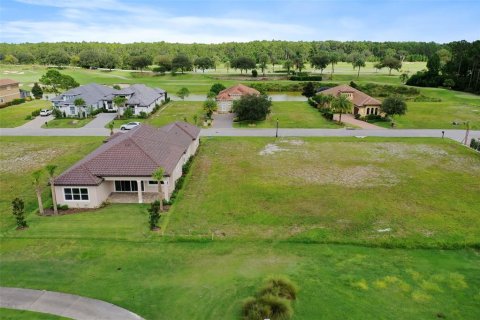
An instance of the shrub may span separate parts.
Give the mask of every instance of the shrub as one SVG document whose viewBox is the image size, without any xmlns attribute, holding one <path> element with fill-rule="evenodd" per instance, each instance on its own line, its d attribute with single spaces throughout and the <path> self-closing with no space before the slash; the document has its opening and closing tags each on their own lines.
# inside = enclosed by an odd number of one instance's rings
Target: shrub
<svg viewBox="0 0 480 320">
<path fill-rule="evenodd" d="M 134 117 L 133 116 L 133 112 L 132 108 L 128 107 L 127 107 L 124 112 L 123 114 L 123 118 L 127 118 L 126 119 Z"/>
<path fill-rule="evenodd" d="M 215 83 L 215 85 L 214 83 L 210 89 L 210 93 L 211 92 L 215 93 L 215 95 L 218 95 L 220 91 L 224 90 L 225 89 L 227 88 L 222 84 L 220 83 Z"/>
<path fill-rule="evenodd" d="M 269 319 L 274 320 L 289 319 L 293 314 L 293 310 L 289 301 L 275 296 L 267 295 L 269 296 L 263 296 L 259 298 L 253 298 L 253 297 L 246 299 L 243 305 L 242 312 L 243 318 L 247 320 Z"/>
<path fill-rule="evenodd" d="M 37 110 L 32 111 L 31 115 L 33 116 L 31 117 L 35 117 L 40 115 L 41 109 L 37 109 Z"/>
<path fill-rule="evenodd" d="M 322 81 L 322 76 L 318 76 L 300 75 L 289 76 L 289 80 L 296 81 Z"/>
<path fill-rule="evenodd" d="M 255 69 L 254 69 L 250 72 L 252 72 L 252 77 L 257 77 L 258 75 L 258 71 Z"/>
<path fill-rule="evenodd" d="M 68 205 L 64 204 L 66 205 L 59 205 L 57 206 L 58 210 L 67 210 L 69 209 Z"/>
<path fill-rule="evenodd" d="M 233 106 L 232 111 L 237 114 L 237 117 L 239 121 L 249 120 L 252 121 L 264 120 L 271 111 L 272 100 L 268 96 L 264 95 L 259 96 L 255 95 L 243 95 L 240 99 L 233 102 Z"/>
<path fill-rule="evenodd" d="M 141 111 L 138 116 L 138 117 L 142 119 L 146 119 L 148 116 L 148 114 L 146 112 L 142 111 Z"/>
<path fill-rule="evenodd" d="M 288 279 L 283 277 L 278 277 L 274 278 L 269 278 L 261 289 L 259 293 L 261 296 L 270 295 L 275 296 L 289 300 L 296 300 L 298 290 L 294 284 Z"/>
<path fill-rule="evenodd" d="M 23 229 L 27 227 L 28 227 L 27 223 L 25 219 L 24 205 L 24 201 L 23 200 L 19 198 L 15 198 L 12 202 L 12 213 L 15 217 L 17 226 L 17 229 Z"/>
<path fill-rule="evenodd" d="M 25 120 L 32 120 L 33 119 L 32 115 L 27 115 L 25 118 Z"/>
<path fill-rule="evenodd" d="M 26 100 L 23 98 L 18 98 L 14 99 L 7 104 L 11 105 L 18 105 L 24 103 Z"/>
<path fill-rule="evenodd" d="M 160 218 L 160 202 L 157 200 L 152 203 L 151 202 L 150 208 L 147 209 L 149 213 L 149 225 L 151 230 L 154 230 L 158 228 L 158 222 Z"/>
<path fill-rule="evenodd" d="M 475 150 L 480 151 L 480 139 L 478 139 L 472 138 L 470 143 L 470 147 Z"/>
</svg>

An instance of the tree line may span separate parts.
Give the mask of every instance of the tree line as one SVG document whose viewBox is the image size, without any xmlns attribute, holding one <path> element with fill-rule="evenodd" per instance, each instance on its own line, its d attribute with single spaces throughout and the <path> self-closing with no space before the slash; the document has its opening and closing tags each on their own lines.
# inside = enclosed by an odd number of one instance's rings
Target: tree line
<svg viewBox="0 0 480 320">
<path fill-rule="evenodd" d="M 191 63 L 181 63 L 182 71 L 197 68 L 202 70 L 215 68 L 218 64 L 222 63 L 229 67 L 236 68 L 235 62 L 240 58 L 248 58 L 247 64 L 253 61 L 264 74 L 267 64 L 280 65 L 290 70 L 294 68 L 300 70 L 304 68 L 305 62 L 312 60 L 321 67 L 324 63 L 321 59 L 313 58 L 321 56 L 326 52 L 336 57 L 330 58 L 339 61 L 347 61 L 355 56 L 362 56 L 364 60 L 373 62 L 380 61 L 389 56 L 398 56 L 403 61 L 426 61 L 432 54 L 446 46 L 432 42 L 410 42 L 326 41 L 297 42 L 289 41 L 253 41 L 244 43 L 235 42 L 216 44 L 184 44 L 163 42 L 122 44 L 116 43 L 81 42 L 35 43 L 10 44 L 6 43 L 0 43 L 0 61 L 4 63 L 19 64 L 70 65 L 88 68 L 93 67 L 104 68 L 143 69 L 152 64 L 157 65 L 166 71 L 176 67 L 174 58 L 180 56 L 187 57 Z M 244 70 L 245 60 L 237 69 Z"/>
</svg>

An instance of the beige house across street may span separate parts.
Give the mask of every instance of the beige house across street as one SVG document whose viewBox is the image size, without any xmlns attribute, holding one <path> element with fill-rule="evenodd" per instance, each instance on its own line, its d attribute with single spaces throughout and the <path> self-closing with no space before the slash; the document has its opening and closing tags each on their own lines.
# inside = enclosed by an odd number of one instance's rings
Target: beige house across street
<svg viewBox="0 0 480 320">
<path fill-rule="evenodd" d="M 341 85 L 318 92 L 317 94 L 326 95 L 330 95 L 336 97 L 342 95 L 346 95 L 353 104 L 353 107 L 351 111 L 352 115 L 358 115 L 364 117 L 370 115 L 379 115 L 384 116 L 384 114 L 381 110 L 381 102 L 378 100 L 354 88 L 347 85 Z"/>
<path fill-rule="evenodd" d="M 0 105 L 2 105 L 11 102 L 12 100 L 21 98 L 21 96 L 19 86 L 19 82 L 11 79 L 0 79 Z"/>
<path fill-rule="evenodd" d="M 238 84 L 232 87 L 222 90 L 216 97 L 218 108 L 218 113 L 226 113 L 231 112 L 233 105 L 233 101 L 240 99 L 244 95 L 260 95 L 260 92 L 255 89 L 249 87 L 242 84 Z"/>
<path fill-rule="evenodd" d="M 117 133 L 107 139 L 104 144 L 56 178 L 54 182 L 57 203 L 72 208 L 96 208 L 113 198 L 118 202 L 150 202 L 158 196 L 158 181 L 152 180 L 152 174 L 159 168 L 164 169 L 164 178 L 161 182 L 161 188 L 164 199 L 168 200 L 175 189 L 176 182 L 182 175 L 182 167 L 195 153 L 199 145 L 199 137 L 200 129 L 190 124 L 182 122 L 176 122 L 160 128 L 156 128 L 143 124 L 125 133 Z"/>
</svg>

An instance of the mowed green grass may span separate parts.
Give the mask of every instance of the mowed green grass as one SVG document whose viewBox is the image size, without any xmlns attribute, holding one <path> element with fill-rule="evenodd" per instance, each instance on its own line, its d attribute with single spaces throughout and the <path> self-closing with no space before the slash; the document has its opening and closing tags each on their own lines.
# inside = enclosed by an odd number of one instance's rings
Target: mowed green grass
<svg viewBox="0 0 480 320">
<path fill-rule="evenodd" d="M 145 241 L 102 241 L 91 239 L 86 233 L 84 239 L 76 240 L 52 238 L 46 233 L 42 239 L 2 238 L 0 285 L 52 290 L 77 294 L 107 301 L 128 309 L 148 319 L 239 319 L 242 300 L 256 292 L 266 277 L 280 274 L 288 277 L 300 287 L 297 301 L 293 305 L 295 312 L 294 319 L 431 319 L 442 313 L 447 319 L 472 319 L 476 317 L 480 304 L 479 286 L 480 262 L 478 255 L 472 250 L 415 250 L 371 248 L 336 245 L 254 242 L 224 242 L 220 241 L 164 243 Z"/>
<path fill-rule="evenodd" d="M 12 228 L 15 223 L 11 211 L 11 202 L 14 198 L 19 197 L 25 201 L 26 212 L 29 213 L 37 208 L 35 192 L 31 183 L 32 179 L 32 173 L 37 170 L 43 170 L 47 164 L 54 164 L 58 166 L 57 174 L 59 174 L 64 170 L 100 145 L 103 138 L 99 137 L 9 137 L 1 136 L 0 143 L 1 149 L 5 151 L 0 153 L 0 191 L 0 230 Z M 45 184 L 43 192 L 45 203 L 46 205 L 51 204 L 50 197 L 50 189 L 46 186 L 47 176 L 45 171 L 42 180 Z"/>
<path fill-rule="evenodd" d="M 279 128 L 341 128 L 341 126 L 332 121 L 329 121 L 324 118 L 319 111 L 309 105 L 304 101 L 291 101 L 289 102 L 273 102 L 270 115 L 268 115 L 267 119 L 263 121 L 253 121 L 235 122 L 233 127 L 244 127 L 275 128 L 277 124 L 277 120 L 278 118 Z"/>
<path fill-rule="evenodd" d="M 66 320 L 69 318 L 66 318 L 49 314 L 22 310 L 16 310 L 12 309 L 0 308 L 0 319 L 5 320 L 29 320 L 33 319 L 38 320 Z"/>
<path fill-rule="evenodd" d="M 416 216 L 417 229 L 423 226 L 435 243 L 408 233 L 409 217 L 397 216 L 391 224 L 389 213 L 373 211 L 379 222 L 366 245 L 377 245 L 377 228 L 393 227 L 392 237 L 399 237 L 398 226 L 405 226 L 403 237 L 412 241 L 414 246 L 437 246 L 447 225 L 447 236 L 457 231 L 458 239 L 448 238 L 445 243 L 450 245 L 461 239 L 468 245 L 473 233 L 477 233 L 478 219 L 468 211 L 475 208 L 474 200 L 464 201 L 477 190 L 478 156 L 453 143 L 427 139 L 292 139 L 279 145 L 285 151 L 261 157 L 254 156 L 273 140 L 258 138 L 204 140 L 184 187 L 168 218 L 161 217 L 166 236 L 148 231 L 146 205 L 109 205 L 99 210 L 77 214 L 49 217 L 28 214 L 29 229 L 19 231 L 14 229 L 13 218 L 2 206 L 2 221 L 9 220 L 1 232 L 0 269 L 0 285 L 60 291 L 108 301 L 137 313 L 147 319 L 239 319 L 242 300 L 256 292 L 265 278 L 272 275 L 286 275 L 300 287 L 298 301 L 294 303 L 295 319 L 366 319 L 431 319 L 443 314 L 448 319 L 473 319 L 480 307 L 480 258 L 474 249 L 440 250 L 411 250 L 396 248 L 388 249 L 335 244 L 349 238 L 364 218 L 367 226 L 373 220 L 366 210 L 376 202 L 380 209 L 390 206 L 409 207 L 398 200 L 411 195 L 408 187 L 394 199 L 392 187 L 383 187 L 382 200 L 366 197 L 358 219 L 352 215 L 350 196 L 354 190 L 361 189 L 356 199 L 379 190 L 375 186 L 386 172 L 365 182 L 374 185 L 366 188 L 338 185 L 334 195 L 327 185 L 302 186 L 305 195 L 298 201 L 300 187 L 291 187 L 299 173 L 293 169 L 297 163 L 313 178 L 319 177 L 308 158 L 316 151 L 316 165 L 348 168 L 350 161 L 362 165 L 375 154 L 373 165 L 402 172 L 401 177 L 419 174 L 433 180 L 419 185 L 415 192 L 426 194 L 409 199 L 408 204 L 417 208 L 414 212 L 406 210 L 405 216 Z M 61 164 L 60 172 L 102 142 L 96 138 L 74 138 L 61 144 L 53 138 L 1 138 L 1 146 L 13 151 L 2 159 L 2 165 L 9 159 L 29 166 L 15 173 L 0 172 L 2 190 L 8 190 L 8 197 L 2 194 L 2 200 L 21 194 L 29 199 L 28 211 L 34 208 L 34 194 L 29 181 L 30 171 L 46 162 L 44 152 L 51 155 L 49 162 Z M 325 210 L 325 201 L 338 213 L 331 220 L 343 226 L 331 244 L 317 244 L 318 237 L 291 235 L 291 229 L 317 231 L 319 227 L 314 204 Z M 442 199 L 447 192 L 436 194 L 443 185 L 436 187 L 440 169 L 451 193 L 458 194 L 456 213 Z M 454 160 L 470 166 L 471 180 L 466 179 L 463 171 L 457 168 L 445 169 Z M 446 209 L 434 216 L 427 214 L 436 201 Z M 395 153 L 406 165 L 398 167 L 398 161 L 388 165 L 390 153 Z M 411 170 L 413 155 L 426 162 L 423 166 Z M 457 182 L 464 185 L 461 193 L 457 191 Z M 227 206 L 221 223 L 217 218 Z M 396 246 L 396 242 L 386 242 L 385 246 Z M 25 157 L 14 152 L 23 149 Z M 291 189 L 292 195 L 288 197 L 286 189 Z M 365 232 L 359 229 L 360 240 Z M 284 219 L 293 212 L 291 220 Z M 16 179 L 7 186 L 6 181 Z M 430 174 L 425 176 L 425 166 Z M 278 232 L 284 229 L 286 236 Z"/>
<path fill-rule="evenodd" d="M 47 128 L 45 129 L 52 128 L 79 128 L 84 126 L 88 123 L 94 119 L 92 118 L 77 119 L 73 118 L 66 118 L 64 119 L 54 119 L 50 121 L 49 121 L 47 125 L 42 125 L 42 128 Z"/>
<path fill-rule="evenodd" d="M 44 100 L 34 100 L 18 105 L 10 106 L 0 109 L 0 128 L 11 128 L 15 127 L 20 126 L 31 120 L 24 119 L 28 116 L 34 111 L 40 109 L 50 109 L 51 102 Z"/>
<path fill-rule="evenodd" d="M 171 212 L 167 234 L 182 237 L 209 237 L 213 235 L 222 238 L 245 239 L 283 239 L 287 240 L 363 244 L 372 245 L 454 247 L 479 244 L 480 224 L 478 193 L 480 189 L 480 159 L 476 153 L 452 141 L 439 139 L 333 138 L 252 138 L 243 139 L 227 138 L 205 138 L 195 161 L 189 181 L 177 204 Z"/>
<path fill-rule="evenodd" d="M 199 125 L 204 114 L 203 111 L 203 102 L 199 101 L 172 101 L 161 107 L 161 109 L 147 119 L 134 118 L 130 119 L 114 120 L 114 128 L 120 128 L 124 124 L 135 121 L 144 123 L 158 127 L 177 121 L 186 121 L 193 124 L 195 114 L 197 117 L 198 125 Z"/>
</svg>

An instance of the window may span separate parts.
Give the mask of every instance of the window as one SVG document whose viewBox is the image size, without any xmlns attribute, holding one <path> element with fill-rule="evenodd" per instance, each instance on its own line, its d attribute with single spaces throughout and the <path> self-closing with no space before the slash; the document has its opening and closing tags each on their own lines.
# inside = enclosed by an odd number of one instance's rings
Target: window
<svg viewBox="0 0 480 320">
<path fill-rule="evenodd" d="M 119 180 L 115 181 L 115 191 L 118 192 L 137 192 L 138 190 L 137 181 L 124 181 Z M 141 191 L 144 191 L 144 184 L 142 180 L 141 183 Z"/>
<path fill-rule="evenodd" d="M 70 114 L 75 114 L 75 108 L 76 107 L 72 106 L 70 108 Z"/>
<path fill-rule="evenodd" d="M 76 201 L 80 200 L 84 201 L 88 201 L 89 199 L 88 189 L 86 188 L 64 188 L 64 196 L 65 200 L 70 201 Z"/>
<path fill-rule="evenodd" d="M 152 180 L 147 183 L 150 185 L 158 185 L 158 181 L 152 181 Z"/>
</svg>

